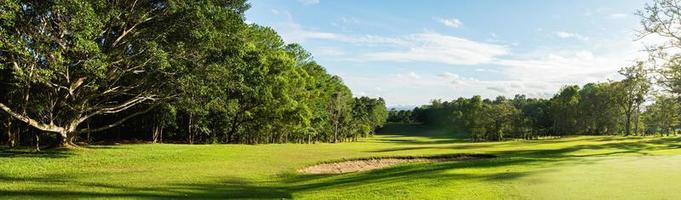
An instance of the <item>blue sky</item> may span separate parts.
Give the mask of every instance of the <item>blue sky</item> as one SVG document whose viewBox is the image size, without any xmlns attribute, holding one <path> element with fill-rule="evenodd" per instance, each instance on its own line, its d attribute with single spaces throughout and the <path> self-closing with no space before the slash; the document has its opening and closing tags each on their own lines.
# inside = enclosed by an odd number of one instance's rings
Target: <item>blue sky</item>
<svg viewBox="0 0 681 200">
<path fill-rule="evenodd" d="M 252 0 L 250 9 L 246 14 L 248 22 L 272 27 L 289 43 L 301 43 L 330 73 L 340 75 L 356 96 L 384 97 L 389 105 L 422 105 L 433 99 L 449 100 L 478 94 L 490 98 L 500 95 L 509 96 L 520 93 L 533 97 L 549 97 L 563 85 L 612 80 L 619 79 L 616 70 L 646 56 L 641 50 L 651 39 L 636 40 L 639 27 L 639 17 L 633 14 L 646 3 L 640 0 L 560 0 L 526 0 L 522 1 L 482 0 L 471 1 L 429 0 L 418 1 L 408 0 L 375 1 L 357 0 Z"/>
</svg>

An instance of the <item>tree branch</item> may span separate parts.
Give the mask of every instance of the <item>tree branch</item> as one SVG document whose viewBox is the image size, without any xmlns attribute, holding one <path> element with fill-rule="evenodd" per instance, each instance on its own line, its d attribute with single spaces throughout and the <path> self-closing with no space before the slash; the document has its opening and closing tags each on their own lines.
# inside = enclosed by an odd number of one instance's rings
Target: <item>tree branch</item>
<svg viewBox="0 0 681 200">
<path fill-rule="evenodd" d="M 3 103 L 0 103 L 0 108 L 9 114 L 13 117 L 28 124 L 29 125 L 43 131 L 49 132 L 60 133 L 64 130 L 64 128 L 53 125 L 45 124 L 31 118 L 27 116 L 19 114 L 13 111 Z"/>
<path fill-rule="evenodd" d="M 112 44 L 113 47 L 117 46 L 120 41 L 127 35 L 134 30 L 137 26 L 150 20 L 154 18 L 152 17 L 148 17 L 150 18 L 143 19 L 142 21 L 135 24 L 131 27 L 130 28 L 123 31 L 123 32 Z"/>
<path fill-rule="evenodd" d="M 101 114 L 112 114 L 120 112 L 124 110 L 126 110 L 134 106 L 149 100 L 155 100 L 155 96 L 151 95 L 152 96 L 138 96 L 127 101 L 121 104 L 116 106 L 97 109 L 97 110 L 81 118 L 79 121 L 81 123 L 93 116 Z"/>
<path fill-rule="evenodd" d="M 87 133 L 103 131 L 108 129 L 113 128 L 122 124 L 126 121 L 136 116 L 146 113 L 156 107 L 157 103 L 156 105 L 150 106 L 150 107 L 146 109 L 132 114 L 112 124 L 107 125 L 102 127 L 91 129 L 92 128 L 87 128 L 76 131 L 76 133 Z"/>
</svg>

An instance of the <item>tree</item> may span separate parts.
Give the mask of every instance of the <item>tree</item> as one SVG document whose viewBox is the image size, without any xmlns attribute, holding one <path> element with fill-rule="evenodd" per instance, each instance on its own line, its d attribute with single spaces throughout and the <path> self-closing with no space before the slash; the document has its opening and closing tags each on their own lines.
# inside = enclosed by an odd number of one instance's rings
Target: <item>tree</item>
<svg viewBox="0 0 681 200">
<path fill-rule="evenodd" d="M 191 38 L 184 35 L 195 30 L 179 22 L 199 12 L 209 10 L 219 10 L 227 16 L 241 20 L 243 12 L 247 7 L 242 1 L 205 1 L 188 3 L 180 1 L 10 1 L 3 4 L 3 13 L 0 28 L 0 50 L 0 68 L 11 69 L 13 78 L 13 90 L 23 97 L 23 102 L 1 101 L 0 108 L 14 118 L 42 131 L 55 134 L 61 138 L 60 146 L 72 146 L 74 138 L 80 133 L 102 131 L 116 126 L 153 108 L 145 105 L 168 97 L 167 92 L 181 66 L 173 64 L 171 58 L 182 59 L 184 54 L 176 52 L 184 45 L 191 43 Z M 79 126 L 85 121 L 101 115 L 117 115 L 120 119 L 110 124 L 94 128 L 86 128 Z M 147 108 L 134 112 L 127 112 L 140 105 Z M 23 106 L 30 101 L 31 107 Z"/>
<path fill-rule="evenodd" d="M 153 114 L 151 115 L 154 125 L 152 133 L 152 142 L 155 143 L 159 142 L 163 142 L 163 135 L 164 129 L 171 127 L 176 127 L 177 109 L 172 105 L 167 103 L 163 103 L 165 104 L 160 105 L 152 112 Z"/>
<path fill-rule="evenodd" d="M 553 122 L 553 132 L 559 135 L 572 134 L 576 133 L 577 129 L 577 123 L 579 116 L 579 111 L 577 106 L 580 100 L 579 93 L 579 86 L 574 85 L 572 86 L 566 86 L 561 89 L 551 100 L 551 111 Z"/>
<path fill-rule="evenodd" d="M 657 95 L 655 98 L 655 102 L 647 107 L 645 113 L 643 114 L 645 123 L 647 128 L 647 132 L 653 134 L 669 134 L 675 131 L 673 130 L 678 127 L 681 122 L 681 116 L 679 112 L 681 109 L 677 99 L 670 96 L 662 95 Z"/>
<path fill-rule="evenodd" d="M 681 93 L 681 53 L 678 53 L 681 48 L 681 30 L 678 26 L 681 21 L 681 5 L 678 0 L 654 0 L 636 13 L 641 17 L 642 30 L 639 37 L 657 36 L 665 40 L 647 48 L 650 56 L 650 64 L 655 72 L 654 76 L 661 89 L 670 96 L 678 97 Z M 648 108 L 647 115 L 648 120 L 661 116 L 674 116 L 676 111 L 667 109 L 660 109 L 663 107 L 672 108 L 674 104 L 668 102 L 669 98 L 661 97 L 657 97 L 655 103 Z M 660 128 L 662 125 L 648 121 L 648 126 Z M 662 127 L 669 128 L 666 124 Z M 675 101 L 680 101 L 676 97 Z"/>
<path fill-rule="evenodd" d="M 527 126 L 529 126 L 529 132 L 526 132 L 523 138 L 528 139 L 536 138 L 542 135 L 547 135 L 552 128 L 553 120 L 550 111 L 550 101 L 543 99 L 534 99 L 530 98 L 520 109 L 521 115 L 526 118 L 528 122 Z"/>
<path fill-rule="evenodd" d="M 387 122 L 404 123 L 414 123 L 414 119 L 413 117 L 412 110 L 398 110 L 394 108 L 392 108 L 388 113 L 388 115 Z"/>
<path fill-rule="evenodd" d="M 17 143 L 21 134 L 47 132 L 52 137 L 58 137 L 60 146 L 71 146 L 81 133 L 87 133 L 88 142 L 92 132 L 114 133 L 115 137 L 99 134 L 97 138 L 120 138 L 148 139 L 150 135 L 138 136 L 127 132 L 149 131 L 154 142 L 164 139 L 164 130 L 169 128 L 169 139 L 184 140 L 188 143 L 254 143 L 330 141 L 338 142 L 367 136 L 384 123 L 387 113 L 383 99 L 361 98 L 353 99 L 352 93 L 339 77 L 327 73 L 301 45 L 286 44 L 272 28 L 245 23 L 243 14 L 248 7 L 244 0 L 210 0 L 190 1 L 168 0 L 80 1 L 57 1 L 13 0 L 0 3 L 0 95 L 0 114 L 3 132 L 7 132 L 9 143 Z"/>
<path fill-rule="evenodd" d="M 638 124 L 641 103 L 645 102 L 646 95 L 650 89 L 651 85 L 643 62 L 639 62 L 632 66 L 623 68 L 618 72 L 626 78 L 613 84 L 616 89 L 615 98 L 615 102 L 620 106 L 624 113 L 625 117 L 625 135 L 630 135 L 632 123 L 635 125 L 634 134 L 639 134 L 639 129 Z"/>
<path fill-rule="evenodd" d="M 504 139 L 507 134 L 512 132 L 513 117 L 517 115 L 518 113 L 517 109 L 513 106 L 511 102 L 502 96 L 498 96 L 493 102 L 486 101 L 485 108 L 487 108 L 483 111 L 487 124 L 485 129 L 486 131 L 486 140 L 495 140 L 499 141 Z"/>
<path fill-rule="evenodd" d="M 352 124 L 355 128 L 353 136 L 354 141 L 359 137 L 365 137 L 370 135 L 374 133 L 375 128 L 382 126 L 386 122 L 388 115 L 384 100 L 381 98 L 375 99 L 367 97 L 362 97 L 358 98 L 354 98 L 352 111 L 353 115 L 353 120 Z"/>
<path fill-rule="evenodd" d="M 622 114 L 620 107 L 615 103 L 617 99 L 616 100 L 617 89 L 613 83 L 588 83 L 582 87 L 579 93 L 580 98 L 579 105 L 580 114 L 579 121 L 581 131 L 585 134 L 603 135 L 604 134 L 612 134 L 617 132 Z"/>
<path fill-rule="evenodd" d="M 333 91 L 330 96 L 330 100 L 327 105 L 327 112 L 330 113 L 330 121 L 332 137 L 332 142 L 336 143 L 345 138 L 343 134 L 348 131 L 345 127 L 352 122 L 352 95 L 350 91 L 346 86 L 342 84 L 342 81 L 340 77 L 335 76 L 330 79 L 331 82 L 330 85 Z"/>
</svg>

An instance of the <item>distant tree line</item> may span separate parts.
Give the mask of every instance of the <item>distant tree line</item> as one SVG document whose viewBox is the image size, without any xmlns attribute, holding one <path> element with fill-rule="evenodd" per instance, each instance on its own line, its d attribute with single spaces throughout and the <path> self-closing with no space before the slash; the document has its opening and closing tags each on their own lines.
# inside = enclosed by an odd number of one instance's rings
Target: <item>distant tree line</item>
<svg viewBox="0 0 681 200">
<path fill-rule="evenodd" d="M 501 140 L 511 138 L 531 139 L 546 136 L 585 135 L 627 135 L 670 134 L 680 127 L 679 114 L 681 114 L 680 99 L 673 96 L 668 92 L 664 94 L 658 93 L 651 95 L 651 78 L 642 61 L 630 67 L 623 68 L 620 72 L 625 78 L 623 80 L 600 83 L 590 83 L 581 87 L 574 85 L 564 87 L 550 99 L 536 98 L 528 98 L 524 95 L 517 95 L 511 99 L 500 96 L 495 99 L 484 99 L 479 96 L 475 96 L 471 98 L 460 98 L 450 101 L 433 100 L 429 105 L 425 105 L 411 110 L 390 110 L 388 118 L 389 122 L 412 123 L 421 123 L 431 126 L 445 127 L 453 131 L 469 133 L 470 138 L 477 140 Z M 645 105 L 647 97 L 653 99 Z"/>
<path fill-rule="evenodd" d="M 94 0 L 54 1 L 30 0 L 6 0 L 0 3 L 0 118 L 3 141 L 12 146 L 23 144 L 52 144 L 60 146 L 72 146 L 78 142 L 140 140 L 197 143 L 246 143 L 251 144 L 295 142 L 299 143 L 348 141 L 367 136 L 384 123 L 388 116 L 384 100 L 379 98 L 355 97 L 339 77 L 329 74 L 299 45 L 285 43 L 277 33 L 270 28 L 244 22 L 244 13 L 250 6 L 243 0 L 129 0 L 116 1 Z"/>
</svg>

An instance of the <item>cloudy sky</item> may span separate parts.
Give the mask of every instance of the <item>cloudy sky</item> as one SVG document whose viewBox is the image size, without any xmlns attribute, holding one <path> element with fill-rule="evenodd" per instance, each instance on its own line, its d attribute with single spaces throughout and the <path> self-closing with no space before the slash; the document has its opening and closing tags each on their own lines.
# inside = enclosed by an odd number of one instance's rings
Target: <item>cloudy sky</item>
<svg viewBox="0 0 681 200">
<path fill-rule="evenodd" d="M 549 97 L 562 86 L 568 84 L 580 84 L 618 79 L 617 70 L 637 59 L 645 57 L 645 53 L 641 51 L 647 39 L 636 40 L 639 27 L 639 17 L 633 14 L 646 3 L 640 0 L 570 0 L 476 1 L 430 0 L 417 1 L 409 0 L 373 1 L 359 0 L 253 0 L 246 21 L 272 27 L 288 42 L 301 44 L 312 53 L 316 60 L 333 74 L 340 75 L 356 96 L 384 97 L 389 105 L 422 105 L 433 99 L 450 100 L 459 97 L 469 97 L 477 94 L 490 98 L 500 95 L 511 96 L 520 93 L 533 97 Z"/>
</svg>

